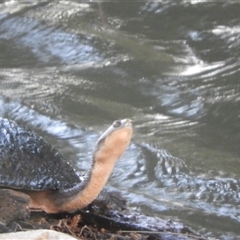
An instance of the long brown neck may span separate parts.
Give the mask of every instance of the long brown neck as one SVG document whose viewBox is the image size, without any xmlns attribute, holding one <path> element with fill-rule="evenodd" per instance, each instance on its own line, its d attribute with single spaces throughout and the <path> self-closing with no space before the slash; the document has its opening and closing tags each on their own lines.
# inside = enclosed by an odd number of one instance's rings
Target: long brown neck
<svg viewBox="0 0 240 240">
<path fill-rule="evenodd" d="M 94 160 L 91 171 L 89 171 L 88 175 L 85 181 L 85 184 L 75 187 L 72 193 L 70 192 L 64 196 L 65 195 L 61 194 L 61 201 L 63 203 L 58 206 L 58 211 L 74 211 L 82 208 L 86 206 L 92 202 L 99 194 L 105 185 L 107 181 L 113 170 L 115 164 L 117 160 L 116 156 L 104 156 L 107 154 L 102 154 L 102 156 L 97 156 L 98 160 Z M 106 161 L 106 157 L 109 159 Z M 68 197 L 67 195 L 73 195 Z"/>
<path fill-rule="evenodd" d="M 84 182 L 77 185 L 70 189 L 59 190 L 33 191 L 29 191 L 28 193 L 30 196 L 30 208 L 40 208 L 49 213 L 54 213 L 66 211 L 67 212 L 72 212 L 82 208 L 86 206 L 92 202 L 99 194 L 101 192 L 113 170 L 114 166 L 116 162 L 124 152 L 128 146 L 130 142 L 132 134 L 132 128 L 131 124 L 129 120 L 122 120 L 125 125 L 123 127 L 117 128 L 122 122 L 114 122 L 114 124 L 117 124 L 116 129 L 112 130 L 113 126 L 104 133 L 100 139 L 97 144 L 97 148 L 94 155 L 92 167 L 88 174 L 87 178 Z"/>
<path fill-rule="evenodd" d="M 77 210 L 85 207 L 91 203 L 99 194 L 105 185 L 107 181 L 113 170 L 115 163 L 117 159 L 112 157 L 112 159 L 107 159 L 110 161 L 93 161 L 93 165 L 86 178 L 83 182 L 77 185 L 70 189 L 52 191 L 48 190 L 44 191 L 26 191 L 27 194 L 30 195 L 30 209 L 41 209 L 48 213 L 69 212 L 73 212 Z"/>
</svg>

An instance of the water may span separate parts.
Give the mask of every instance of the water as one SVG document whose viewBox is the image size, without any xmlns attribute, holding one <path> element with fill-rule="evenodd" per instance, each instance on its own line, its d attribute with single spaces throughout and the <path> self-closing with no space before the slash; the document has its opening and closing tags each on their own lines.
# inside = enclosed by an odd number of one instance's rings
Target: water
<svg viewBox="0 0 240 240">
<path fill-rule="evenodd" d="M 134 121 L 134 139 L 129 149 L 118 163 L 108 184 L 122 191 L 132 206 L 138 206 L 142 212 L 163 218 L 180 221 L 205 235 L 225 239 L 238 239 L 240 235 L 240 170 L 239 126 L 240 106 L 240 60 L 240 35 L 239 18 L 240 4 L 234 1 L 220 2 L 190 1 L 164 1 L 160 2 L 138 1 L 124 4 L 120 2 L 107 2 L 91 3 L 75 1 L 46 2 L 30 1 L 21 4 L 16 1 L 0 1 L 0 115 L 14 120 L 32 129 L 57 147 L 78 171 L 85 171 L 90 167 L 92 150 L 99 136 L 115 119 L 128 117 Z"/>
</svg>

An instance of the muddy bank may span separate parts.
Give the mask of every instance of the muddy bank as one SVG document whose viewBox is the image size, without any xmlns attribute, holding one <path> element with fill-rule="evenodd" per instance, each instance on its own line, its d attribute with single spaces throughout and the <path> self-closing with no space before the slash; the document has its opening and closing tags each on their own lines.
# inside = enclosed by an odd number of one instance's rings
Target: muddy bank
<svg viewBox="0 0 240 240">
<path fill-rule="evenodd" d="M 47 214 L 43 212 L 28 212 L 27 200 L 19 197 L 19 195 L 14 195 L 11 190 L 1 190 L 6 198 L 1 198 L 1 203 L 0 214 L 2 223 L 0 230 L 2 233 L 11 232 L 18 232 L 20 235 L 7 235 L 1 234 L 0 239 L 6 239 L 11 236 L 16 239 L 24 236 L 22 232 L 31 230 L 28 235 L 28 239 L 42 239 L 50 239 L 52 232 L 36 232 L 32 230 L 46 229 L 64 233 L 79 239 L 159 239 L 163 240 L 196 239 L 207 239 L 180 223 L 149 216 L 141 214 L 135 210 L 130 210 L 127 206 L 126 201 L 119 192 L 103 191 L 99 198 L 86 208 L 73 213 L 51 214 Z M 9 198 L 14 205 L 4 204 L 5 200 L 9 202 Z M 15 210 L 10 212 L 10 208 Z M 16 210 L 21 208 L 21 212 Z M 60 240 L 62 235 L 58 236 Z"/>
</svg>

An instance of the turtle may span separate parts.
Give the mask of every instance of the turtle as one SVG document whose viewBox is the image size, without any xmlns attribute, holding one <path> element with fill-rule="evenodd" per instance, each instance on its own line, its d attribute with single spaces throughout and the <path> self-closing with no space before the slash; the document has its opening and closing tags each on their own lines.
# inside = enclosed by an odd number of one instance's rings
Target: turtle
<svg viewBox="0 0 240 240">
<path fill-rule="evenodd" d="M 129 146 L 131 139 L 133 130 L 131 120 L 127 119 L 117 120 L 99 137 L 92 155 L 92 163 L 90 168 L 85 177 L 83 177 L 77 173 L 59 151 L 49 143 L 32 131 L 22 126 L 18 125 L 15 121 L 4 118 L 0 118 L 0 189 L 8 189 L 28 195 L 30 199 L 29 206 L 30 209 L 38 209 L 47 213 L 73 212 L 88 206 L 99 194 L 104 187 L 113 170 L 115 164 Z"/>
</svg>

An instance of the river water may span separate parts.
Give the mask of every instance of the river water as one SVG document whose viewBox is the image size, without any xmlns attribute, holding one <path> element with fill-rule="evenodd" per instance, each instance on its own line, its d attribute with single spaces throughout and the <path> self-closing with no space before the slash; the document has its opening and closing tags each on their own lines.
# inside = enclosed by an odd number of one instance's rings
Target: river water
<svg viewBox="0 0 240 240">
<path fill-rule="evenodd" d="M 240 77 L 240 4 L 235 1 L 182 0 L 174 1 L 89 2 L 79 1 L 30 1 L 0 1 L 0 116 L 12 119 L 32 129 L 60 149 L 62 153 L 75 167 L 77 171 L 86 171 L 90 166 L 92 151 L 99 134 L 107 128 L 113 120 L 127 117 L 132 119 L 134 126 L 134 137 L 130 147 L 116 166 L 108 185 L 121 191 L 128 199 L 131 207 L 137 207 L 142 213 L 182 222 L 206 236 L 224 239 L 240 239 Z"/>
</svg>

